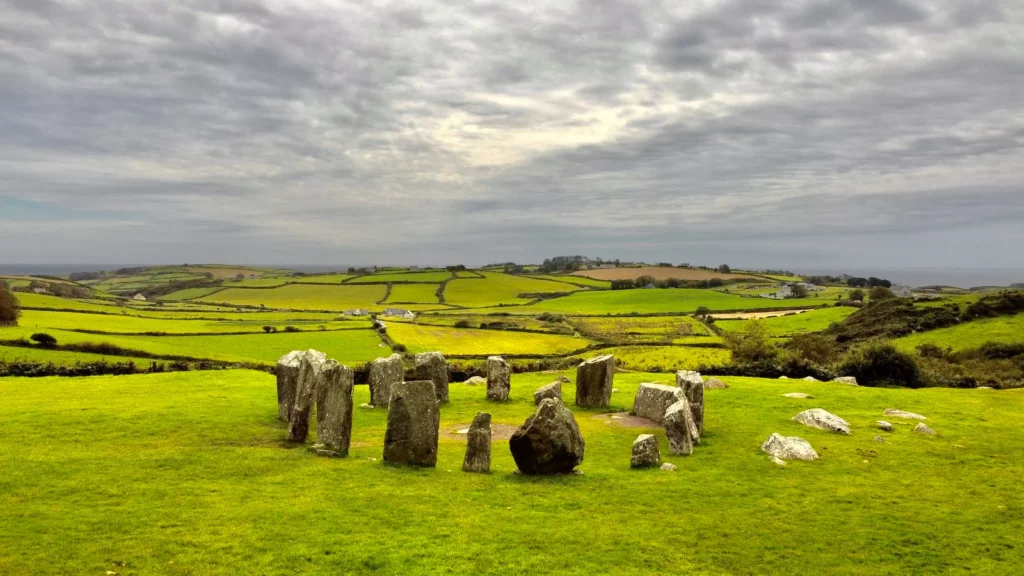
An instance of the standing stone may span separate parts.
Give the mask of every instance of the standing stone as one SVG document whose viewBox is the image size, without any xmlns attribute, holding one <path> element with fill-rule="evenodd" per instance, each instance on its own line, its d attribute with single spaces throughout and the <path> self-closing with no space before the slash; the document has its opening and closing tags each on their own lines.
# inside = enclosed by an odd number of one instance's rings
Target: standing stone
<svg viewBox="0 0 1024 576">
<path fill-rule="evenodd" d="M 704 389 L 725 389 L 729 388 L 728 384 L 720 379 L 712 377 L 704 381 Z"/>
<path fill-rule="evenodd" d="M 278 414 L 278 419 L 288 423 L 295 400 L 296 388 L 301 360 L 305 352 L 296 350 L 284 355 L 278 360 L 275 372 L 277 383 L 277 393 L 279 409 Z"/>
<path fill-rule="evenodd" d="M 637 437 L 632 446 L 631 467 L 635 468 L 660 466 L 660 458 L 660 452 L 657 437 L 651 434 L 642 434 Z"/>
<path fill-rule="evenodd" d="M 612 393 L 614 373 L 614 355 L 603 355 L 583 362 L 577 367 L 576 390 L 576 395 L 575 404 L 582 407 L 608 407 Z"/>
<path fill-rule="evenodd" d="M 432 381 L 434 386 L 436 397 L 439 402 L 446 403 L 449 401 L 449 379 L 445 357 L 439 352 L 427 352 L 417 354 L 415 360 L 417 378 L 420 380 L 428 380 Z"/>
<path fill-rule="evenodd" d="M 392 387 L 394 383 L 403 381 L 404 377 L 403 370 L 402 357 L 396 353 L 384 358 L 377 358 L 371 363 L 368 376 L 368 382 L 371 400 L 370 404 L 376 407 L 387 407 L 389 402 Z"/>
<path fill-rule="evenodd" d="M 536 410 L 512 436 L 509 442 L 510 450 L 518 468 L 522 473 L 526 475 L 571 473 L 583 460 L 585 443 L 571 411 L 558 399 L 549 398 L 541 401 Z"/>
<path fill-rule="evenodd" d="M 486 396 L 488 400 L 501 401 L 508 401 L 510 390 L 511 367 L 501 356 L 490 356 L 487 360 L 487 392 Z"/>
<path fill-rule="evenodd" d="M 664 418 L 667 408 L 685 396 L 684 392 L 680 388 L 652 383 L 641 383 L 636 394 L 632 412 L 637 416 L 648 419 L 661 424 Z"/>
<path fill-rule="evenodd" d="M 686 397 L 693 415 L 693 419 L 698 431 L 698 435 L 703 434 L 704 426 L 704 385 L 703 380 L 699 372 L 691 371 L 678 371 L 676 375 L 677 386 L 682 389 Z"/>
<path fill-rule="evenodd" d="M 299 443 L 305 442 L 309 428 L 309 422 L 322 378 L 322 372 L 327 362 L 325 355 L 312 350 L 302 355 L 296 387 L 295 401 L 289 420 L 289 441 Z"/>
<path fill-rule="evenodd" d="M 805 440 L 799 437 L 786 437 L 774 432 L 762 445 L 761 450 L 776 458 L 783 460 L 813 460 L 818 458 L 818 455 L 811 445 Z"/>
<path fill-rule="evenodd" d="M 851 377 L 838 377 L 833 380 L 833 382 L 839 383 L 852 386 L 858 386 L 858 383 L 856 377 L 849 376 Z"/>
<path fill-rule="evenodd" d="M 669 442 L 670 453 L 674 455 L 691 455 L 695 441 L 699 440 L 699 435 L 692 415 L 692 411 L 686 399 L 681 398 L 670 406 L 666 411 L 663 422 Z"/>
<path fill-rule="evenodd" d="M 464 472 L 489 473 L 491 450 L 491 414 L 481 412 L 476 415 L 467 434 L 467 446 L 463 466 Z"/>
<path fill-rule="evenodd" d="M 533 396 L 535 401 L 535 405 L 539 405 L 544 398 L 554 398 L 562 401 L 561 388 L 562 381 L 555 381 L 540 387 L 534 392 Z"/>
<path fill-rule="evenodd" d="M 317 443 L 321 445 L 323 451 L 327 451 L 336 456 L 347 456 L 350 449 L 352 424 L 354 375 L 352 370 L 332 359 L 325 363 L 317 396 Z"/>
<path fill-rule="evenodd" d="M 383 459 L 388 462 L 409 464 L 432 467 L 436 466 L 438 446 L 440 416 L 434 382 L 425 380 L 398 382 L 393 384 L 388 413 L 383 455 Z"/>
</svg>

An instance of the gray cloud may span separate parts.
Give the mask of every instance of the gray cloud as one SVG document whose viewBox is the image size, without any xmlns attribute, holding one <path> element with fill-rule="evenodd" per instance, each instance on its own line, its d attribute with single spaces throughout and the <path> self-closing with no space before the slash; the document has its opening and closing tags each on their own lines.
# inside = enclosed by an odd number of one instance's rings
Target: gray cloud
<svg viewBox="0 0 1024 576">
<path fill-rule="evenodd" d="M 54 0 L 0 0 L 0 197 L 35 206 L 32 220 L 0 214 L 0 261 L 64 261 L 86 252 L 92 261 L 199 261 L 330 263 L 426 263 L 534 260 L 565 251 L 613 257 L 798 268 L 807 265 L 979 265 L 978 245 L 990 246 L 984 264 L 1024 268 L 1024 255 L 1011 247 L 1024 223 L 1024 12 L 1012 1 L 920 2 L 910 0 L 682 3 L 592 0 L 573 3 L 403 2 L 379 6 L 318 0 L 67 3 Z M 26 234 L 42 221 L 61 232 L 42 239 Z"/>
</svg>

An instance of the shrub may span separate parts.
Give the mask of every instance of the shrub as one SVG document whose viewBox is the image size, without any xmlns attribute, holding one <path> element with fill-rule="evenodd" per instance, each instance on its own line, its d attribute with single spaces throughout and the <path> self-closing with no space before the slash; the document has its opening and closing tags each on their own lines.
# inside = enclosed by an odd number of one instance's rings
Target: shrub
<svg viewBox="0 0 1024 576">
<path fill-rule="evenodd" d="M 924 385 L 919 368 L 913 356 L 900 351 L 890 342 L 875 341 L 851 352 L 842 361 L 839 371 L 845 375 L 856 377 L 859 383 L 869 386 L 898 386 L 918 388 Z"/>
<path fill-rule="evenodd" d="M 991 359 L 1008 359 L 1024 355 L 1024 344 L 1016 343 L 1003 343 L 990 341 L 983 343 L 979 350 L 980 354 L 986 358 Z"/>
<path fill-rule="evenodd" d="M 872 288 L 869 293 L 870 299 L 871 301 L 875 301 L 896 298 L 896 295 L 887 287 L 879 285 Z"/>
<path fill-rule="evenodd" d="M 407 348 L 405 345 L 398 343 L 393 343 L 392 346 L 393 351 L 399 353 L 403 353 L 407 352 Z"/>
<path fill-rule="evenodd" d="M 276 331 L 276 329 L 272 326 L 263 326 L 262 328 L 265 333 L 270 333 Z"/>
<path fill-rule="evenodd" d="M 472 326 L 471 325 L 469 321 L 470 320 L 462 319 L 455 322 L 454 327 L 457 328 L 469 328 Z"/>
<path fill-rule="evenodd" d="M 48 334 L 44 333 L 34 333 L 30 338 L 31 340 L 36 342 L 40 345 L 46 347 L 51 347 L 56 346 L 57 342 L 56 338 Z"/>
<path fill-rule="evenodd" d="M 749 363 L 775 360 L 778 355 L 778 349 L 772 344 L 761 323 L 757 321 L 750 321 L 743 331 L 738 333 L 728 333 L 724 334 L 726 346 L 732 351 L 733 361 L 740 363 Z"/>
<path fill-rule="evenodd" d="M 285 332 L 298 332 L 300 331 L 297 327 L 291 326 L 285 326 L 284 329 Z"/>
<path fill-rule="evenodd" d="M 7 325 L 17 325 L 17 320 L 20 315 L 20 304 L 18 300 L 10 290 L 5 282 L 0 282 L 0 326 Z"/>
<path fill-rule="evenodd" d="M 916 347 L 919 356 L 926 358 L 931 358 L 944 359 L 948 357 L 949 353 L 948 349 L 944 349 L 934 344 L 929 343 L 925 343 Z"/>
<path fill-rule="evenodd" d="M 861 302 L 865 299 L 865 294 L 863 290 L 859 288 L 857 288 L 850 293 L 849 298 L 851 300 Z"/>
<path fill-rule="evenodd" d="M 838 360 L 842 353 L 840 348 L 833 339 L 818 333 L 794 335 L 784 346 L 788 356 L 804 360 L 817 365 L 828 365 Z"/>
</svg>

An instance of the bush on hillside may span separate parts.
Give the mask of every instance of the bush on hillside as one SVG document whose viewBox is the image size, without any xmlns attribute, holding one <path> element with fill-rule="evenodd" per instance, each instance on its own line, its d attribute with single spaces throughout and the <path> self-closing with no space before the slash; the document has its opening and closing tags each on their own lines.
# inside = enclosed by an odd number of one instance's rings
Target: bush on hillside
<svg viewBox="0 0 1024 576">
<path fill-rule="evenodd" d="M 888 288 L 884 286 L 874 286 L 869 293 L 869 297 L 871 301 L 877 301 L 896 298 L 896 295 Z"/>
<path fill-rule="evenodd" d="M 859 384 L 867 386 L 892 386 L 918 388 L 924 385 L 918 365 L 914 356 L 900 351 L 891 342 L 877 341 L 867 344 L 848 353 L 839 366 L 839 371 L 844 375 L 856 377 Z"/>
<path fill-rule="evenodd" d="M 51 335 L 44 333 L 35 333 L 29 338 L 33 341 L 37 342 L 40 346 L 47 347 L 52 347 L 57 345 L 57 339 Z"/>
<path fill-rule="evenodd" d="M 17 320 L 20 316 L 20 303 L 14 294 L 9 290 L 6 282 L 0 282 L 0 326 L 12 326 L 17 325 Z"/>
<path fill-rule="evenodd" d="M 457 321 L 456 321 L 454 325 L 455 328 L 470 328 L 472 324 L 468 321 L 470 320 L 462 319 Z"/>
<path fill-rule="evenodd" d="M 284 326 L 284 331 L 292 333 L 301 331 L 297 327 L 288 325 L 290 326 Z"/>
<path fill-rule="evenodd" d="M 774 361 L 778 356 L 778 350 L 770 340 L 762 324 L 755 320 L 749 322 L 742 332 L 728 332 L 723 335 L 727 347 L 731 350 L 733 361 L 739 363 L 753 363 L 767 361 Z"/>
<path fill-rule="evenodd" d="M 1020 311 L 1024 311 L 1024 292 L 1016 291 L 1004 291 L 996 294 L 987 295 L 981 298 L 967 307 L 964 313 L 964 319 L 971 319 L 989 317 L 993 317 L 1001 315 L 1014 314 Z"/>
<path fill-rule="evenodd" d="M 835 362 L 842 356 L 842 348 L 831 338 L 819 333 L 795 334 L 784 346 L 787 361 L 803 360 L 819 366 L 826 366 Z"/>
</svg>

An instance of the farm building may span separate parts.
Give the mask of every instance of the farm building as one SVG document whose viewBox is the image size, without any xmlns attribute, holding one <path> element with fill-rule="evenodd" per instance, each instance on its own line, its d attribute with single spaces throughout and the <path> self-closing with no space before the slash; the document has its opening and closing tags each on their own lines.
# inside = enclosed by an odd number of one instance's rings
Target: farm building
<svg viewBox="0 0 1024 576">
<path fill-rule="evenodd" d="M 343 316 L 351 316 L 355 317 L 368 315 L 368 311 L 364 309 L 358 308 L 360 309 L 355 309 L 343 311 Z"/>
<path fill-rule="evenodd" d="M 903 298 L 908 298 L 913 296 L 912 288 L 910 286 L 902 284 L 896 284 L 891 287 L 891 291 L 898 297 Z"/>
<path fill-rule="evenodd" d="M 405 309 L 397 308 L 386 308 L 381 314 L 382 316 L 389 317 L 407 317 L 407 314 L 412 314 L 411 312 Z M 414 315 L 411 317 L 415 317 Z"/>
<path fill-rule="evenodd" d="M 140 301 L 146 301 L 147 299 L 143 294 L 139 293 L 137 293 L 133 298 L 133 300 Z"/>
</svg>

